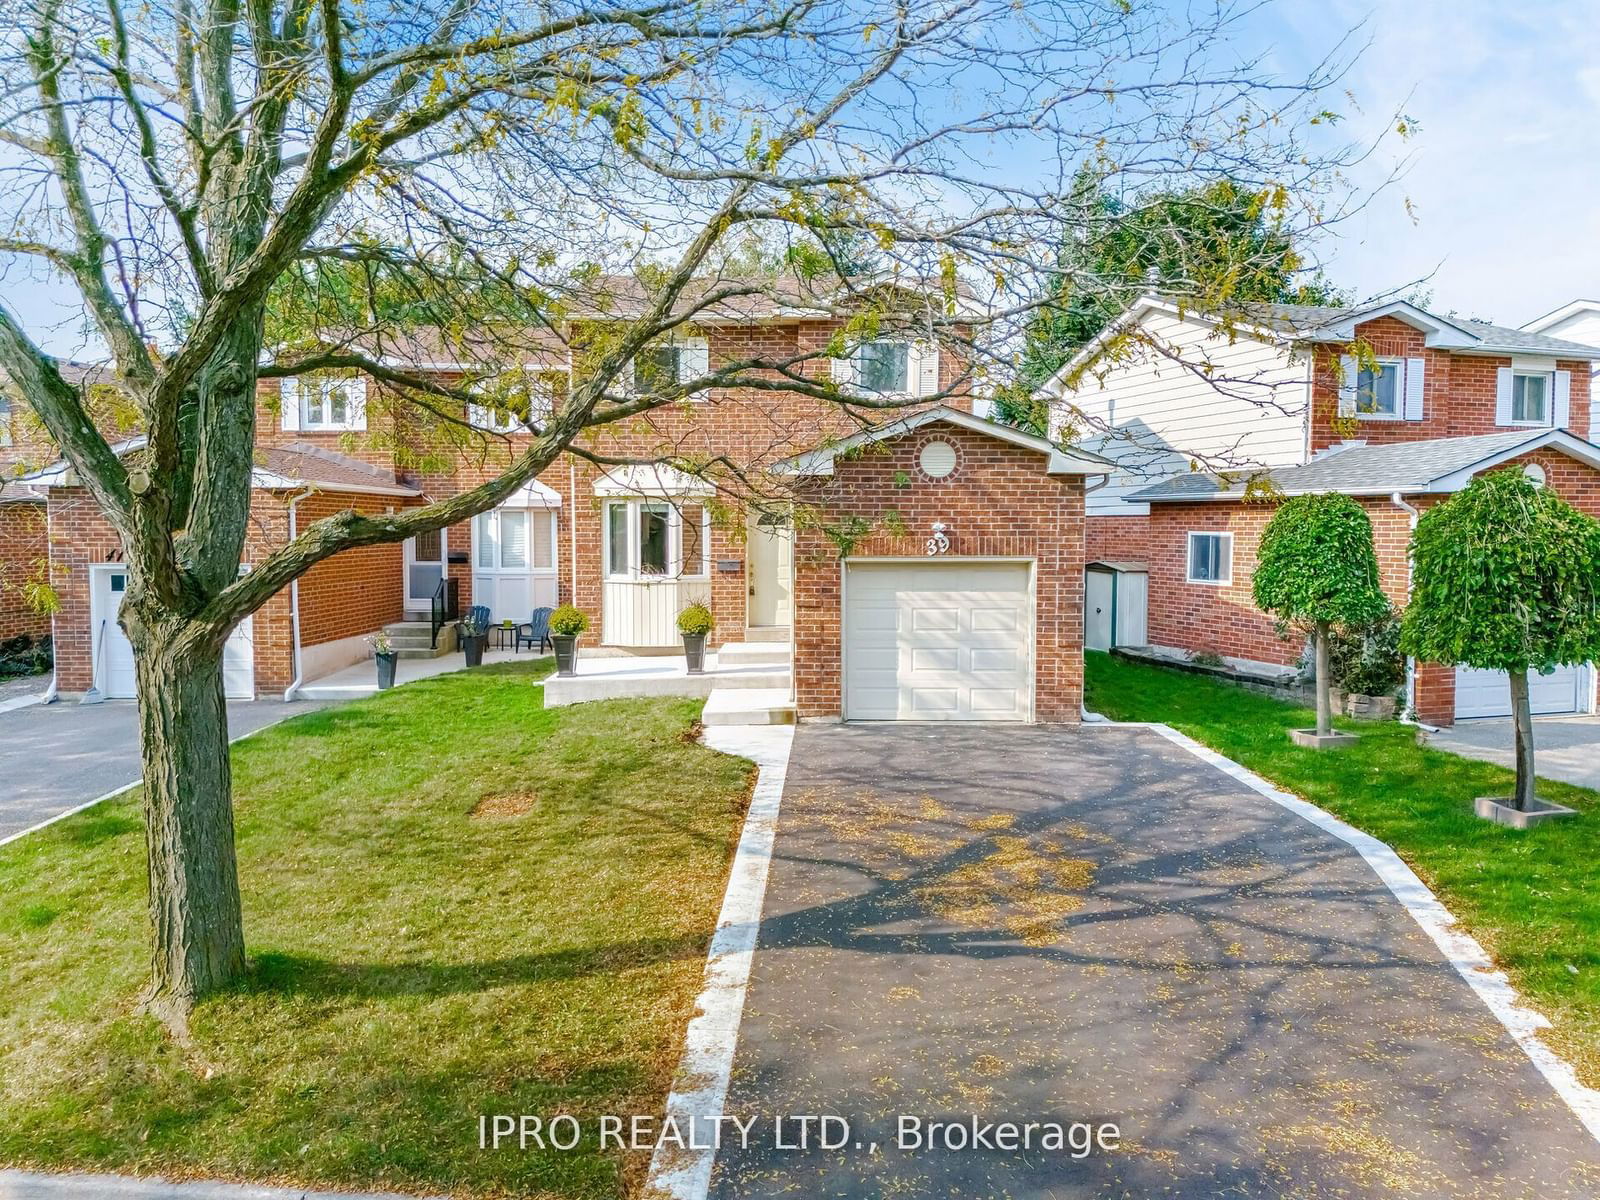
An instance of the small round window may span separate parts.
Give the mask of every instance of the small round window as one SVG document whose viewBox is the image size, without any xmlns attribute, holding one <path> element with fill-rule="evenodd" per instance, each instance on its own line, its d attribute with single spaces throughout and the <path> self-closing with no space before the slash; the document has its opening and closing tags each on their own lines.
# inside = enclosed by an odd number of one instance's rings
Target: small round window
<svg viewBox="0 0 1600 1200">
<path fill-rule="evenodd" d="M 1527 463 L 1524 468 L 1524 474 L 1536 488 L 1541 488 L 1545 485 L 1547 477 L 1544 467 L 1537 463 Z"/>
<path fill-rule="evenodd" d="M 922 446 L 919 456 L 919 465 L 922 472 L 931 479 L 941 479 L 947 477 L 955 470 L 957 463 L 957 456 L 954 448 L 947 442 L 935 440 L 926 443 Z"/>
</svg>

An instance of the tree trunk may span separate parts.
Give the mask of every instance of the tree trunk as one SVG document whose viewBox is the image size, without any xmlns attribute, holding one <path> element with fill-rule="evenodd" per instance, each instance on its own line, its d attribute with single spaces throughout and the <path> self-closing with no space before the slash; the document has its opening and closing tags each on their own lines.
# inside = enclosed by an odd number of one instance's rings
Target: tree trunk
<svg viewBox="0 0 1600 1200">
<path fill-rule="evenodd" d="M 147 632 L 135 641 L 145 794 L 149 907 L 152 930 L 152 974 L 145 1006 L 182 1039 L 195 1000 L 230 983 L 244 972 L 245 958 L 231 800 L 231 773 L 221 665 L 221 640 L 200 649 L 187 639 Z M 137 643 L 154 641 L 141 652 Z"/>
<path fill-rule="evenodd" d="M 1534 797 L 1534 744 L 1528 676 L 1526 669 L 1509 671 L 1510 690 L 1515 737 L 1516 780 L 1514 798 L 1515 807 L 1520 811 L 1529 811 Z"/>
<path fill-rule="evenodd" d="M 1320 621 L 1315 627 L 1315 677 L 1316 699 L 1316 729 L 1318 736 L 1325 737 L 1331 733 L 1331 708 L 1329 698 L 1329 625 Z"/>
</svg>

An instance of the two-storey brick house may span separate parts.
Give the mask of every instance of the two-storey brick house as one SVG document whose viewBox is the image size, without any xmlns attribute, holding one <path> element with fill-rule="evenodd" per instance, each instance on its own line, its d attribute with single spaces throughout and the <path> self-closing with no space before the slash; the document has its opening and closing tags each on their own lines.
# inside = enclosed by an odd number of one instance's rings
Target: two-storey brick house
<svg viewBox="0 0 1600 1200">
<path fill-rule="evenodd" d="M 1279 496 L 1333 491 L 1356 497 L 1371 515 L 1384 589 L 1398 608 L 1410 591 L 1409 538 L 1417 513 L 1487 470 L 1516 463 L 1584 511 L 1600 517 L 1600 448 L 1590 442 L 1590 378 L 1600 349 L 1540 334 L 1430 313 L 1402 301 L 1358 309 L 1257 304 L 1226 325 L 1154 294 L 1143 299 L 1047 384 L 1056 436 L 1069 433 L 1119 465 L 1109 485 L 1089 497 L 1086 641 L 1092 647 L 1139 644 L 1236 659 L 1241 664 L 1295 665 L 1305 649 L 1302 637 L 1282 635 L 1252 601 L 1251 580 L 1261 534 Z M 1409 663 L 1406 698 L 1420 720 L 1437 724 L 1510 711 L 1504 674 Z M 1596 674 L 1590 664 L 1574 664 L 1532 681 L 1536 712 L 1594 711 Z"/>
<path fill-rule="evenodd" d="M 718 388 L 597 430 L 495 510 L 430 536 L 343 552 L 317 565 L 245 621 L 227 645 L 225 680 L 230 696 L 286 693 L 368 656 L 373 631 L 408 617 L 426 617 L 441 589 L 455 592 L 460 607 L 486 605 L 493 621 L 526 621 L 532 609 L 571 601 L 591 617 L 590 652 L 612 654 L 682 652 L 674 618 L 689 602 L 707 602 L 716 620 L 711 646 L 746 640 L 792 641 L 800 716 L 1076 720 L 1081 703 L 1081 606 L 1084 487 L 1107 464 L 973 417 L 963 396 L 961 360 L 949 344 L 888 334 L 855 346 L 845 358 L 822 355 L 842 323 L 831 311 L 745 301 L 696 313 L 693 330 L 640 356 L 623 388 L 701 377 L 711 363 L 801 360 L 793 371 L 908 405 L 877 415 L 779 387 Z M 370 377 L 328 374 L 261 381 L 251 534 L 241 571 L 312 521 L 349 507 L 369 513 L 426 503 L 492 478 L 529 443 L 544 414 L 537 401 L 525 418 L 470 404 L 459 416 L 482 436 L 441 440 L 437 417 L 390 398 Z M 34 481 L 48 492 L 57 591 L 58 690 L 132 695 L 132 653 L 114 618 L 125 576 L 111 530 L 61 465 Z M 582 331 L 532 339 L 513 369 L 534 380 L 543 404 L 558 407 L 581 358 Z M 387 359 L 452 380 L 483 371 L 418 338 L 385 344 Z M 767 502 L 741 510 L 737 497 L 711 480 L 731 470 L 766 492 Z M 837 592 L 851 578 L 859 602 L 871 577 L 879 602 L 859 615 Z M 855 438 L 871 446 L 836 463 L 825 451 Z M 924 552 L 936 520 L 948 531 L 936 562 Z M 784 519 L 784 497 L 797 497 L 816 518 Z M 656 464 L 662 458 L 715 466 L 701 474 Z M 1043 509 L 1019 527 L 1013 509 L 1022 499 Z M 861 534 L 848 548 L 828 534 L 841 528 Z"/>
</svg>

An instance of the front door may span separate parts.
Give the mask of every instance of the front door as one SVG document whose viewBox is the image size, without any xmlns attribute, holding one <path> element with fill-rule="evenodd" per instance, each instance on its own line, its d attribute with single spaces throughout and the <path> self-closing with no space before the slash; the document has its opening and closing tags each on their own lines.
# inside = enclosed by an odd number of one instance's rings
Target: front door
<svg viewBox="0 0 1600 1200">
<path fill-rule="evenodd" d="M 436 530 L 409 538 L 405 543 L 406 609 L 411 610 L 428 609 L 445 575 L 446 536 L 443 530 Z"/>
<path fill-rule="evenodd" d="M 793 535 L 792 526 L 782 517 L 764 513 L 751 524 L 748 541 L 749 603 L 748 624 L 752 627 L 788 627 L 792 621 L 792 557 Z"/>
</svg>

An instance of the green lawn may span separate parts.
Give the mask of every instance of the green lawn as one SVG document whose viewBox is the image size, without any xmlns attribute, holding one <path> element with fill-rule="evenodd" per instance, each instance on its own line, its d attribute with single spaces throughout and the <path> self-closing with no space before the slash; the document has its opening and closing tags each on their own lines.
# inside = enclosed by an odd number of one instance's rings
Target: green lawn
<svg viewBox="0 0 1600 1200">
<path fill-rule="evenodd" d="M 234 748 L 238 842 L 252 978 L 236 992 L 204 1003 L 194 1016 L 192 1046 L 179 1049 L 134 1009 L 145 963 L 143 840 L 137 797 L 104 804 L 0 851 L 0 1163 L 490 1195 L 608 1197 L 637 1192 L 646 1157 L 601 1153 L 590 1139 L 576 1152 L 479 1151 L 479 1113 L 660 1113 L 695 997 L 748 791 L 750 766 L 692 742 L 700 701 L 622 701 L 545 710 L 537 682 L 549 665 L 524 663 L 435 677 L 359 702 L 298 717 Z"/>
<path fill-rule="evenodd" d="M 1417 746 L 1416 729 L 1396 723 L 1339 722 L 1340 727 L 1359 732 L 1363 740 L 1354 748 L 1321 752 L 1294 747 L 1285 731 L 1315 723 L 1311 711 L 1201 676 L 1130 662 L 1094 651 L 1087 654 L 1087 707 L 1113 719 L 1164 722 L 1392 846 L 1509 973 L 1518 989 L 1556 1024 L 1544 1037 L 1575 1064 L 1587 1084 L 1600 1086 L 1600 795 L 1564 784 L 1540 782 L 1539 795 L 1581 809 L 1581 816 L 1521 833 L 1484 822 L 1470 812 L 1475 796 L 1509 794 L 1513 774 L 1504 768 Z"/>
</svg>

